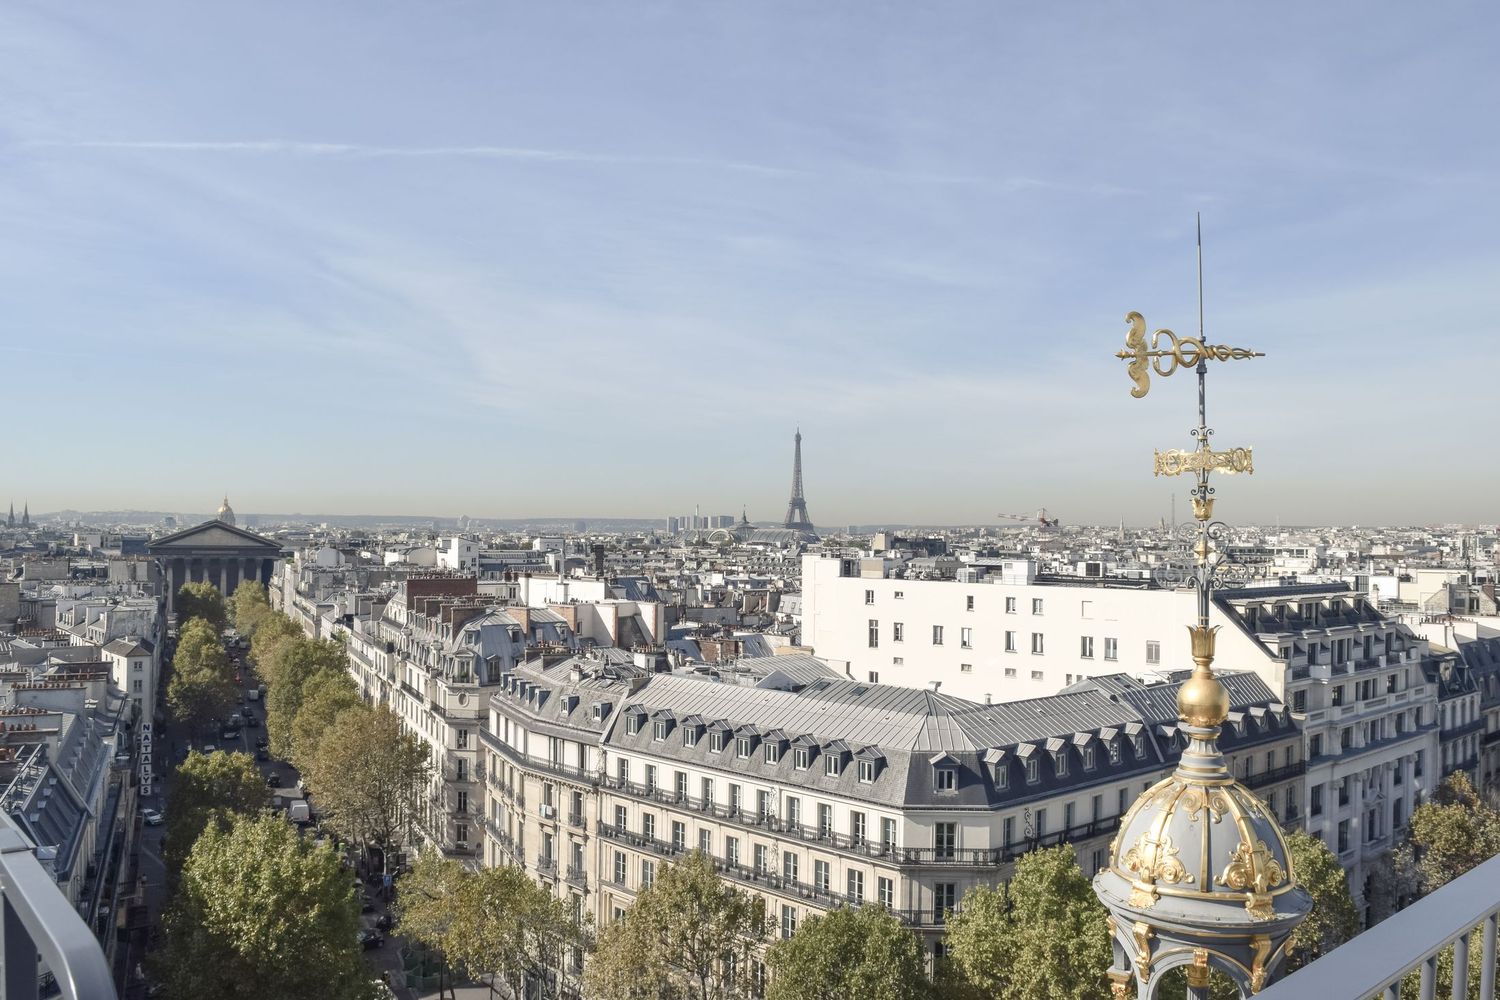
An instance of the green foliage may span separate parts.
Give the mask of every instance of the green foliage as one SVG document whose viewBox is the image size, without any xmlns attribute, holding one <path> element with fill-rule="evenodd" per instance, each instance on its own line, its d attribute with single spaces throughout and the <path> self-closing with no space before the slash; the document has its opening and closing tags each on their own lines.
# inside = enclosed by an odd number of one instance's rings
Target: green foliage
<svg viewBox="0 0 1500 1000">
<path fill-rule="evenodd" d="M 844 1000 L 853 996 L 870 1000 L 924 1000 L 934 995 L 926 973 L 922 943 L 883 907 L 870 906 L 852 910 L 842 908 L 808 919 L 793 937 L 775 943 L 766 956 L 773 977 L 766 1000 Z"/>
<path fill-rule="evenodd" d="M 266 783 L 249 754 L 220 752 L 205 755 L 192 751 L 176 771 L 167 803 L 163 856 L 169 871 L 175 872 L 181 869 L 197 839 L 208 829 L 227 829 L 234 819 L 256 815 L 270 805 L 270 798 Z"/>
<path fill-rule="evenodd" d="M 335 642 L 297 637 L 278 643 L 269 664 L 269 689 L 266 708 L 266 727 L 272 752 L 285 760 L 292 755 L 292 725 L 301 706 L 308 683 L 316 674 L 326 671 L 342 676 L 346 674 L 347 654 L 343 646 Z"/>
<path fill-rule="evenodd" d="M 311 771 L 319 805 L 328 826 L 348 840 L 385 849 L 411 842 L 420 797 L 429 779 L 430 765 L 427 747 L 420 738 L 405 731 L 399 717 L 387 707 L 371 709 L 361 704 L 341 710 L 318 743 Z"/>
<path fill-rule="evenodd" d="M 289 758 L 303 774 L 310 784 L 320 784 L 317 768 L 317 749 L 324 736 L 332 730 L 336 717 L 347 709 L 365 707 L 355 685 L 348 675 L 325 670 L 315 674 L 306 681 L 302 691 L 301 706 L 291 724 L 291 753 Z"/>
<path fill-rule="evenodd" d="M 167 700 L 174 717 L 191 730 L 202 727 L 212 719 L 226 716 L 238 699 L 239 692 L 217 629 L 209 622 L 201 618 L 192 618 L 181 629 L 172 664 L 172 671 L 167 691 Z"/>
<path fill-rule="evenodd" d="M 216 635 L 224 629 L 227 623 L 227 614 L 224 598 L 213 584 L 204 581 L 185 583 L 178 592 L 173 606 L 179 622 L 197 618 L 207 621 L 215 630 Z"/>
<path fill-rule="evenodd" d="M 763 899 L 721 882 L 710 858 L 694 850 L 675 865 L 663 865 L 653 884 L 641 892 L 625 917 L 600 934 L 596 952 L 585 974 L 586 993 L 594 1000 L 721 1000 L 748 995 L 750 962 L 767 934 Z"/>
<path fill-rule="evenodd" d="M 1464 771 L 1456 771 L 1445 779 L 1433 800 L 1423 804 L 1412 813 L 1408 830 L 1408 840 L 1415 853 L 1416 868 L 1424 891 L 1432 892 L 1500 853 L 1500 813 L 1477 795 Z"/>
<path fill-rule="evenodd" d="M 947 920 L 947 936 L 952 958 L 950 974 L 986 1000 L 1093 1000 L 1110 995 L 1105 973 L 1113 958 L 1107 923 L 1107 913 L 1079 868 L 1072 848 L 1066 845 L 1031 852 L 1017 860 L 1011 882 L 992 888 L 977 887 L 963 897 L 961 909 Z"/>
<path fill-rule="evenodd" d="M 253 638 L 255 632 L 268 615 L 273 613 L 268 602 L 265 587 L 257 581 L 248 580 L 241 583 L 235 590 L 230 603 L 230 608 L 235 626 L 238 632 L 248 640 Z"/>
<path fill-rule="evenodd" d="M 315 847 L 275 815 L 238 820 L 227 830 L 209 828 L 194 846 L 182 873 L 181 885 L 164 918 L 165 947 L 154 963 L 173 1000 L 197 1000 L 208 996 L 223 1000 L 371 1000 L 371 977 L 356 940 L 361 914 L 352 879 L 329 846 Z"/>
<path fill-rule="evenodd" d="M 274 686 L 276 679 L 274 673 L 280 648 L 285 643 L 305 638 L 304 634 L 296 622 L 286 615 L 275 611 L 270 611 L 259 620 L 251 637 L 250 659 L 259 674 L 268 686 Z"/>
<path fill-rule="evenodd" d="M 1288 962 L 1286 971 L 1290 972 L 1333 950 L 1359 932 L 1359 917 L 1351 896 L 1346 875 L 1337 858 L 1321 839 L 1297 829 L 1286 837 L 1293 872 L 1297 880 L 1311 895 L 1314 907 L 1293 933 L 1288 945 Z"/>
</svg>

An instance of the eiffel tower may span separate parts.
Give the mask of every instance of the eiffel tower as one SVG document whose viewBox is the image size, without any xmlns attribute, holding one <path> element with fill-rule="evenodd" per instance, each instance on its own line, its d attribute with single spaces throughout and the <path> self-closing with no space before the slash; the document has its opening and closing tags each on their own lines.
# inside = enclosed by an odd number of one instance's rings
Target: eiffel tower
<svg viewBox="0 0 1500 1000">
<path fill-rule="evenodd" d="M 792 493 L 784 524 L 785 528 L 811 533 L 816 533 L 807 509 L 803 490 L 800 428 L 798 428 L 795 438 L 795 451 Z"/>
</svg>

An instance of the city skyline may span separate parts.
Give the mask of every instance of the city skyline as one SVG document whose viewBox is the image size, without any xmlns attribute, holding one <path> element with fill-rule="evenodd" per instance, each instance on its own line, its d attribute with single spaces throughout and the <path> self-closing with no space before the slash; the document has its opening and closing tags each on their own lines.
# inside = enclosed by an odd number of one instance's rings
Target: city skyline
<svg viewBox="0 0 1500 1000">
<path fill-rule="evenodd" d="M 1174 486 L 1141 478 L 1153 448 L 1183 447 L 1187 435 L 1163 434 L 1185 399 L 1118 407 L 1125 311 L 1196 334 L 1193 214 L 1205 213 L 1208 336 L 1268 354 L 1218 382 L 1210 425 L 1255 449 L 1260 476 L 1236 483 L 1235 518 L 1250 524 L 1480 522 L 1500 476 L 1465 440 L 1488 416 L 1481 391 L 1406 376 L 1495 363 L 1497 136 L 1473 125 L 1494 101 L 1493 16 L 1346 5 L 1310 9 L 1026 11 L 965 3 L 948 9 L 656 6 L 582 11 L 455 4 L 443 14 L 266 5 L 229 12 L 167 2 L 146 10 L 97 6 L 85 20 L 31 4 L 1 11 L 0 181 L 13 407 L 34 422 L 16 448 L 32 512 L 79 506 L 194 509 L 226 489 L 245 509 L 507 516 L 587 508 L 662 518 L 691 499 L 773 522 L 788 503 L 793 429 L 803 429 L 808 502 L 816 523 L 992 523 L 994 512 L 1047 508 L 1068 523 L 1156 523 Z M 120 402 L 168 418 L 167 434 L 144 444 L 101 415 Z M 55 461 L 58 440 L 90 451 L 88 464 Z M 421 475 L 369 475 L 386 463 L 421 462 Z"/>
</svg>

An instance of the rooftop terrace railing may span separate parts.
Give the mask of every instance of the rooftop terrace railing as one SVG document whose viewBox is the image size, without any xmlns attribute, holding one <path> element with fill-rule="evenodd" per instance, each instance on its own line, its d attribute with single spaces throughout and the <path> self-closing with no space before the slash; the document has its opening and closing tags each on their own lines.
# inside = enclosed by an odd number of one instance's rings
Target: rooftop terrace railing
<svg viewBox="0 0 1500 1000">
<path fill-rule="evenodd" d="M 1468 997 L 1470 948 L 1478 947 L 1481 951 L 1478 991 L 1479 1000 L 1495 1000 L 1497 924 L 1500 919 L 1500 856 L 1497 856 L 1258 994 L 1259 1000 L 1302 1000 L 1309 997 L 1339 998 L 1343 1000 L 1399 1000 L 1402 983 L 1410 976 L 1416 976 L 1421 1000 L 1435 1000 L 1441 950 L 1454 944 L 1452 997 Z"/>
<path fill-rule="evenodd" d="M 0 912 L 0 948 L 3 952 L 3 971 L 0 975 L 0 998 L 7 1000 L 34 1000 L 39 996 L 38 958 L 45 961 L 64 997 L 73 1000 L 114 1000 L 117 996 L 109 967 L 97 940 L 32 852 L 30 844 L 6 815 L 0 814 Z"/>
</svg>

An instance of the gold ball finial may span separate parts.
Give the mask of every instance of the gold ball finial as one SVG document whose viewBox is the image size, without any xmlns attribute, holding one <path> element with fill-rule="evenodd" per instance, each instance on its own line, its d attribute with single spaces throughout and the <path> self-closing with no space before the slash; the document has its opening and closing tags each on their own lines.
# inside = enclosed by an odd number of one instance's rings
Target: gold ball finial
<svg viewBox="0 0 1500 1000">
<path fill-rule="evenodd" d="M 1192 643 L 1192 653 L 1196 666 L 1192 676 L 1179 690 L 1178 699 L 1179 718 L 1186 724 L 1200 728 L 1212 728 L 1221 725 L 1227 717 L 1229 710 L 1229 695 L 1224 686 L 1212 672 L 1211 665 L 1214 655 L 1216 627 L 1199 627 L 1189 627 Z"/>
</svg>

